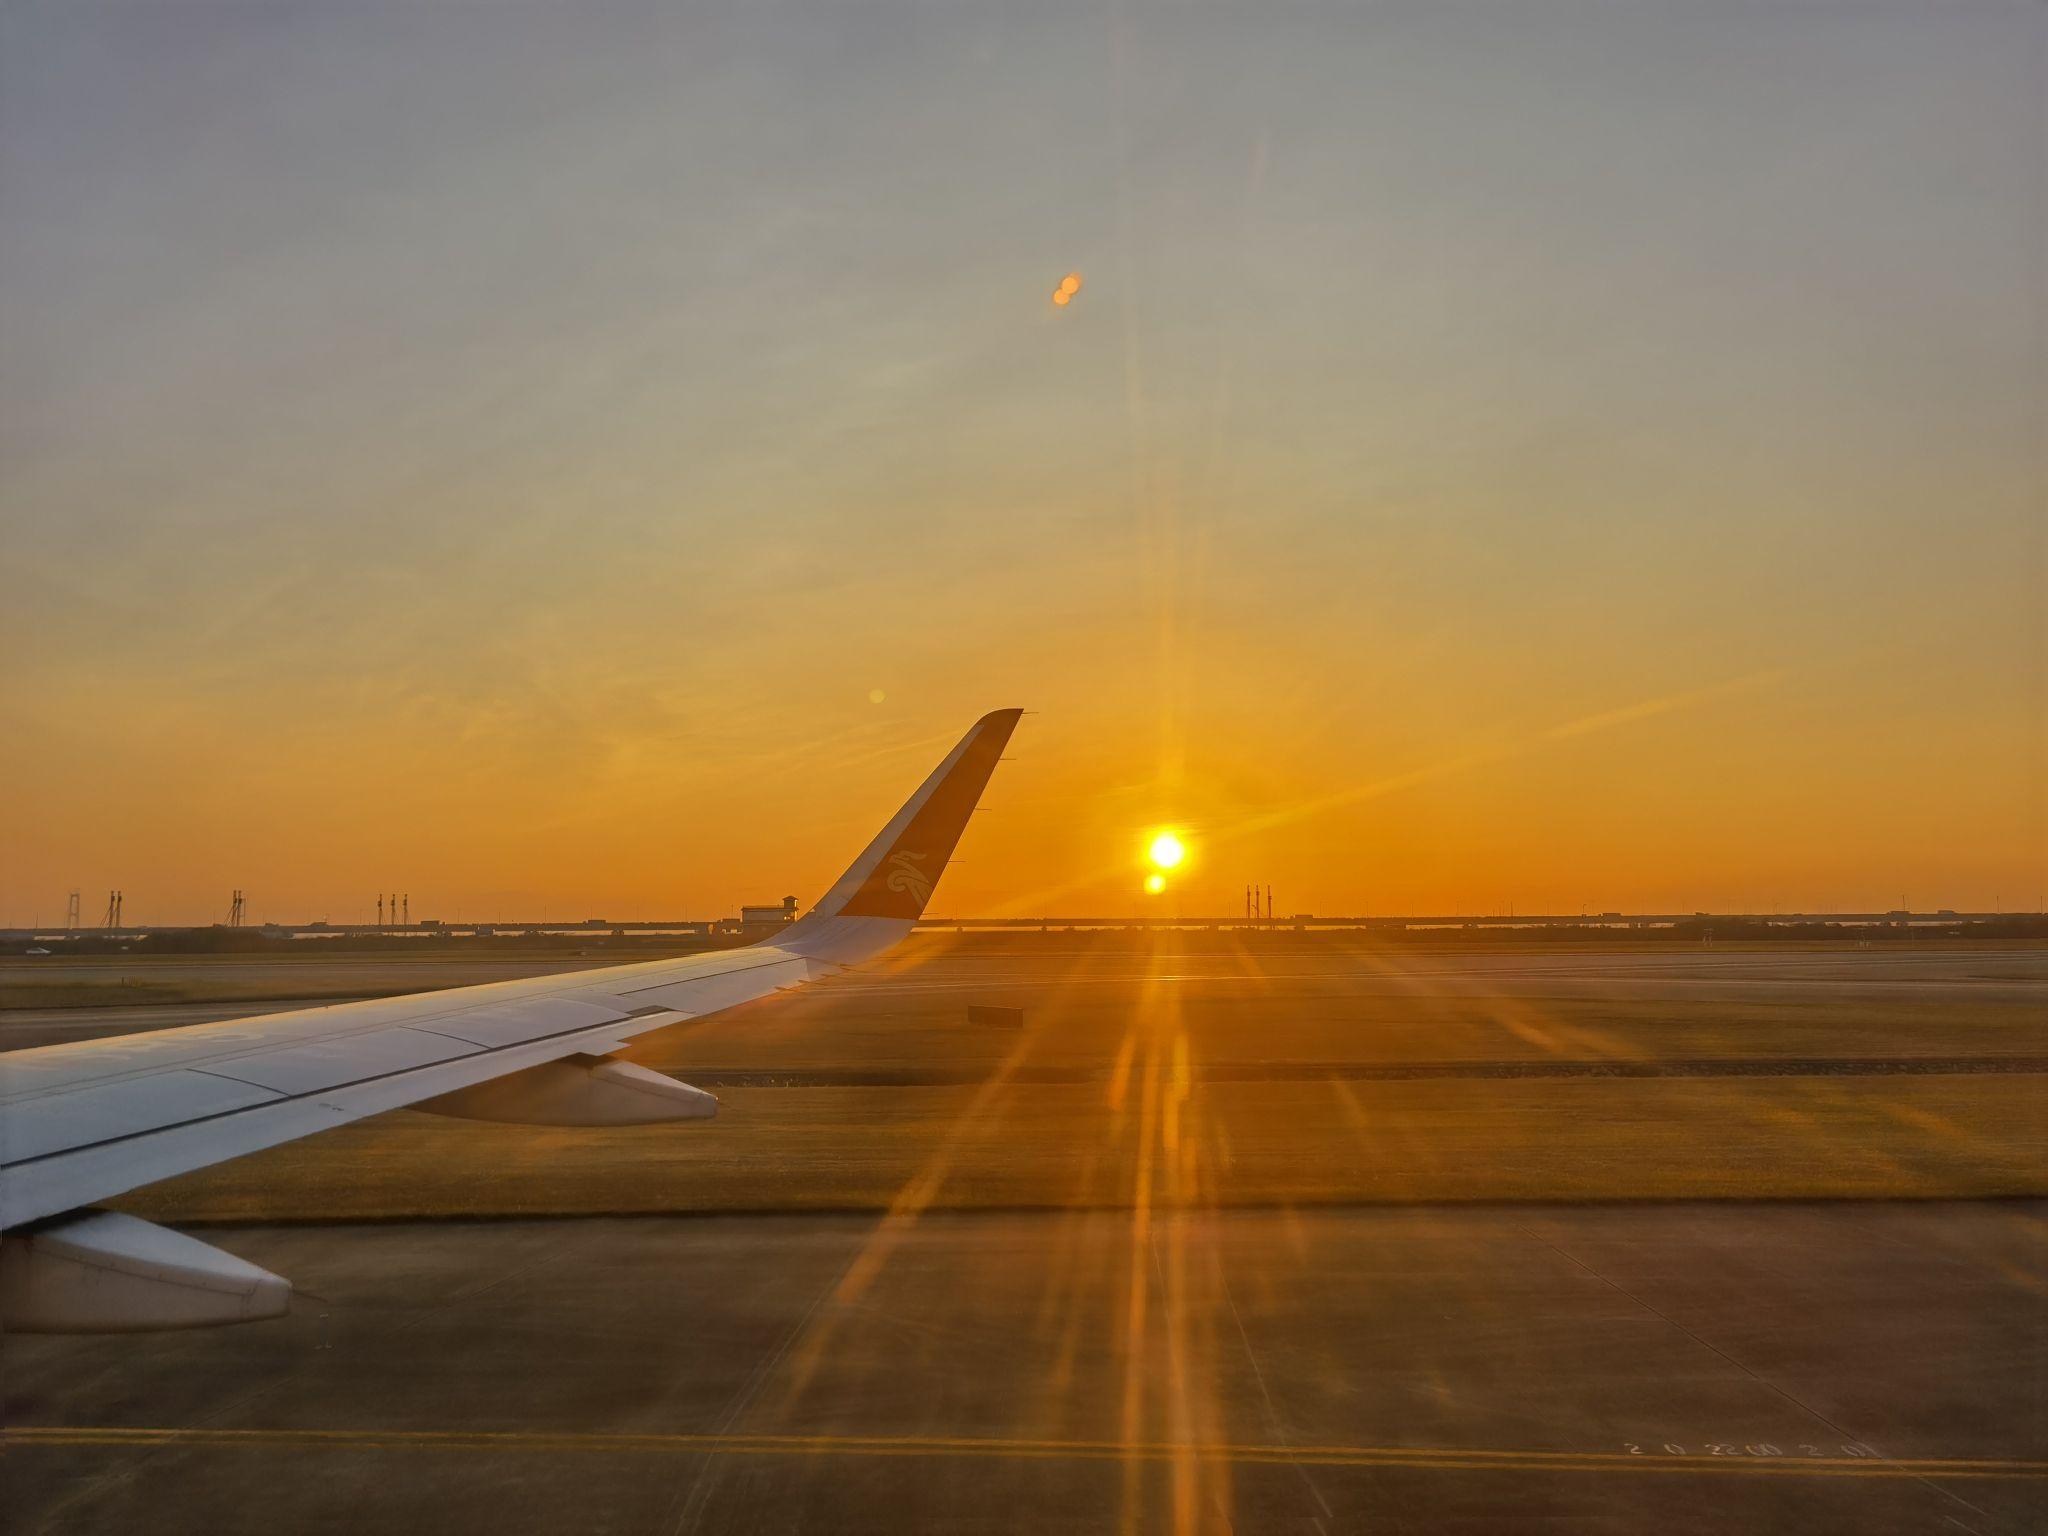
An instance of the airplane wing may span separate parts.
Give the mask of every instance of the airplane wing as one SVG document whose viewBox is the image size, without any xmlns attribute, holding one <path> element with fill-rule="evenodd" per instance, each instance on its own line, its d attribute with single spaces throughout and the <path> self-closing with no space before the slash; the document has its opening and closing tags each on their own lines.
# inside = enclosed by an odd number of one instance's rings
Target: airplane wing
<svg viewBox="0 0 2048 1536">
<path fill-rule="evenodd" d="M 1012 708 L 980 719 L 824 897 L 771 942 L 710 954 L 327 1007 L 0 1054 L 0 1229 L 0 1325 L 73 1331 L 192 1325 L 279 1314 L 290 1296 L 288 1284 L 195 1240 L 126 1216 L 80 1208 L 148 1183 L 402 1106 L 479 1119 L 548 1124 L 626 1124 L 702 1118 L 716 1109 L 711 1095 L 608 1055 L 639 1034 L 788 989 L 879 954 L 906 936 L 923 910 L 1021 714 Z"/>
</svg>

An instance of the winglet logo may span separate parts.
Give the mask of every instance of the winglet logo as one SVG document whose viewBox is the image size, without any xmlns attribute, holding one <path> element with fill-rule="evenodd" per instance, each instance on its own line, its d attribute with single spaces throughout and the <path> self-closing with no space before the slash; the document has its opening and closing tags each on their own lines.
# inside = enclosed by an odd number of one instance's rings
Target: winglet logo
<svg viewBox="0 0 2048 1536">
<path fill-rule="evenodd" d="M 887 890 L 897 893 L 907 893 L 922 907 L 929 899 L 933 883 L 919 865 L 928 855 L 897 851 L 888 861 L 888 871 L 885 882 Z"/>
</svg>

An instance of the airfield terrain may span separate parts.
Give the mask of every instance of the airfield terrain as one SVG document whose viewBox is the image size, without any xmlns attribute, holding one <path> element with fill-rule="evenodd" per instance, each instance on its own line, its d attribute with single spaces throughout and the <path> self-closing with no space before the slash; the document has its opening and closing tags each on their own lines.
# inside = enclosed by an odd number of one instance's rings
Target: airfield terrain
<svg viewBox="0 0 2048 1536">
<path fill-rule="evenodd" d="M 1965 946 L 1392 945 L 1333 934 L 1053 934 L 917 940 L 882 965 L 644 1039 L 634 1058 L 721 1094 L 714 1123 L 605 1131 L 489 1126 L 404 1111 L 132 1193 L 120 1208 L 187 1227 L 302 1287 L 289 1320 L 203 1334 L 6 1340 L 7 1530 L 1015 1530 L 2035 1530 L 2048 1526 L 2048 950 Z M 0 1046 L 12 1048 L 599 962 L 496 958 L 147 961 L 0 963 Z M 1021 1023 L 969 1022 L 971 1005 L 1021 1010 Z"/>
</svg>

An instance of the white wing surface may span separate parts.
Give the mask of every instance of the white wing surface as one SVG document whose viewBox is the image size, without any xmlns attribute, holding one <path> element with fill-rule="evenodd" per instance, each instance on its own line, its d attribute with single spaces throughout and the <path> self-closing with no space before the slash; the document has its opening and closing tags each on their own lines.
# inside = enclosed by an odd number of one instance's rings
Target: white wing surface
<svg viewBox="0 0 2048 1536">
<path fill-rule="evenodd" d="M 62 1215 L 136 1187 L 391 1109 L 412 1106 L 480 1118 L 587 1124 L 695 1118 L 709 1112 L 709 1095 L 604 1057 L 641 1033 L 782 991 L 877 954 L 905 936 L 922 911 L 1022 712 L 1004 709 L 979 720 L 821 902 L 770 943 L 691 957 L 319 1008 L 0 1054 L 0 1227 L 15 1228 Z M 19 1292 L 19 1264 L 0 1281 Z"/>
</svg>

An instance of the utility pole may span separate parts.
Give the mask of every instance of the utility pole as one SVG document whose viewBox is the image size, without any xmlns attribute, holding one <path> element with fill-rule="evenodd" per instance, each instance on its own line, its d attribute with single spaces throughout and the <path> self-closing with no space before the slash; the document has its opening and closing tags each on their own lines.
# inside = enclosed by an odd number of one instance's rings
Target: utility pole
<svg viewBox="0 0 2048 1536">
<path fill-rule="evenodd" d="M 1265 891 L 1265 917 L 1269 924 L 1273 918 L 1273 903 L 1271 885 L 1267 884 Z"/>
<path fill-rule="evenodd" d="M 380 930 L 384 925 L 384 893 L 379 892 L 377 896 L 377 912 L 376 925 Z"/>
<path fill-rule="evenodd" d="M 409 909 L 409 892 L 403 896 L 403 911 L 404 913 L 402 925 L 409 928 L 410 924 Z"/>
</svg>

